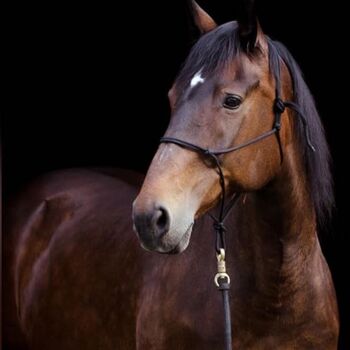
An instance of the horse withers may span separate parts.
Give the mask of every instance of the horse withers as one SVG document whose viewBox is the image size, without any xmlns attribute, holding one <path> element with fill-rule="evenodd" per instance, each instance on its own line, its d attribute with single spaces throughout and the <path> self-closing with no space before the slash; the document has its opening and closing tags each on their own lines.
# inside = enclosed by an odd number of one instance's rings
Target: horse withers
<svg viewBox="0 0 350 350">
<path fill-rule="evenodd" d="M 202 35 L 194 47 L 169 93 L 172 115 L 165 137 L 179 142 L 161 143 L 145 178 L 130 172 L 110 169 L 94 170 L 69 170 L 48 174 L 32 184 L 9 204 L 4 236 L 5 268 L 3 306 L 5 346 L 11 349 L 222 349 L 224 345 L 224 327 L 220 296 L 213 282 L 215 272 L 215 240 L 211 218 L 203 214 L 211 211 L 214 215 L 222 193 L 216 164 L 207 155 L 214 150 L 236 149 L 216 156 L 223 174 L 226 195 L 242 194 L 227 218 L 226 259 L 231 281 L 231 312 L 234 349 L 336 349 L 339 328 L 336 298 L 330 273 L 318 242 L 317 227 L 328 219 L 333 204 L 332 183 L 329 167 L 329 152 L 314 102 L 297 65 L 286 48 L 264 35 L 255 18 L 252 1 L 239 8 L 237 21 L 219 26 L 194 2 L 193 15 Z M 180 141 L 208 150 L 207 154 L 185 147 Z M 280 119 L 276 125 L 276 100 L 284 103 L 279 106 Z M 133 223 L 141 244 L 146 250 L 141 249 L 133 230 Z M 271 130 L 270 135 L 259 139 Z"/>
</svg>

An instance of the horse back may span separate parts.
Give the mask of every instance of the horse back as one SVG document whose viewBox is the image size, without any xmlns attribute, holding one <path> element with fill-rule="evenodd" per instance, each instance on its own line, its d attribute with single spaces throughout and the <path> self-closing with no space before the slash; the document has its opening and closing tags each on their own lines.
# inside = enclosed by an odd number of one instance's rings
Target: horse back
<svg viewBox="0 0 350 350">
<path fill-rule="evenodd" d="M 132 262 L 137 261 L 138 243 L 132 231 L 131 212 L 132 202 L 136 195 L 143 176 L 130 171 L 110 169 L 73 169 L 47 174 L 31 184 L 5 206 L 4 258 L 4 273 L 3 318 L 6 322 L 3 327 L 5 346 L 12 349 L 25 349 L 26 342 L 36 349 L 47 348 L 53 349 L 68 348 L 80 349 L 111 348 L 117 346 L 134 347 L 127 342 L 134 338 L 130 334 L 131 324 L 135 324 L 132 310 L 137 287 L 126 283 L 126 279 L 122 278 L 126 270 L 132 272 Z M 120 344 L 112 344 L 109 335 L 113 331 L 118 332 Z M 90 334 L 98 334 L 93 342 Z M 124 307 L 130 308 L 126 314 Z M 86 342 L 81 341 L 85 336 Z"/>
</svg>

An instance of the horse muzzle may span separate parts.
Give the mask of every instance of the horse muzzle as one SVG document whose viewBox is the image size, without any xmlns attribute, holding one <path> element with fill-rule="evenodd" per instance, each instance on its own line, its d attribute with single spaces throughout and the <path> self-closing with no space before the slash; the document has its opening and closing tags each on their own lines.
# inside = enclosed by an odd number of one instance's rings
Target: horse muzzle
<svg viewBox="0 0 350 350">
<path fill-rule="evenodd" d="M 145 203 L 137 198 L 134 202 L 133 207 L 133 217 L 134 229 L 140 241 L 141 246 L 148 251 L 155 251 L 161 253 L 175 254 L 182 252 L 188 245 L 192 231 L 193 221 L 193 216 L 188 215 L 181 215 L 182 213 L 176 213 L 164 204 L 156 203 Z"/>
</svg>

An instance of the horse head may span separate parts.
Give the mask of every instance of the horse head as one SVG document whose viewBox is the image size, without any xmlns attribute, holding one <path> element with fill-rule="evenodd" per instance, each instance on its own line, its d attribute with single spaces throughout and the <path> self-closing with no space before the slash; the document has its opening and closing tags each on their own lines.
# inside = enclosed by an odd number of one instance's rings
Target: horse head
<svg viewBox="0 0 350 350">
<path fill-rule="evenodd" d="M 293 99 L 293 81 L 288 64 L 289 56 L 281 59 L 278 52 L 284 52 L 281 44 L 272 42 L 263 32 L 256 18 L 253 1 L 242 1 L 238 7 L 238 17 L 236 21 L 217 26 L 212 18 L 194 2 L 192 4 L 194 19 L 202 35 L 191 51 L 183 67 L 168 94 L 172 112 L 170 123 L 163 140 L 180 140 L 196 146 L 202 150 L 223 150 L 238 148 L 236 152 L 216 152 L 224 180 L 225 193 L 230 194 L 237 192 L 249 192 L 261 189 L 279 174 L 284 155 L 288 157 L 288 149 L 295 145 L 294 131 L 303 123 L 296 123 L 294 112 L 284 107 L 296 107 L 293 103 L 284 105 L 283 100 Z M 164 253 L 179 253 L 188 246 L 194 220 L 215 206 L 220 199 L 222 191 L 218 178 L 217 164 L 203 152 L 194 152 L 176 142 L 162 143 L 154 157 L 141 190 L 133 205 L 133 218 L 135 229 L 144 248 Z M 308 143 L 312 149 L 305 118 L 298 118 L 303 121 Z M 308 98 L 313 99 L 305 86 Z M 317 121 L 317 130 L 322 128 Z"/>
</svg>

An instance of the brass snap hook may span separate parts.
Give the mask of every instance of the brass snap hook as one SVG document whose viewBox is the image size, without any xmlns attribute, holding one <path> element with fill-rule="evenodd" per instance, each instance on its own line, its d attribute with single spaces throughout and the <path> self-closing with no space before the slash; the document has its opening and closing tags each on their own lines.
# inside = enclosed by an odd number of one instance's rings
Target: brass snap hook
<svg viewBox="0 0 350 350">
<path fill-rule="evenodd" d="M 218 280 L 221 279 L 227 279 L 227 283 L 230 284 L 230 278 L 226 271 L 225 252 L 225 251 L 222 247 L 219 254 L 217 254 L 217 273 L 214 278 L 214 282 L 217 287 L 219 287 L 220 286 Z"/>
</svg>

